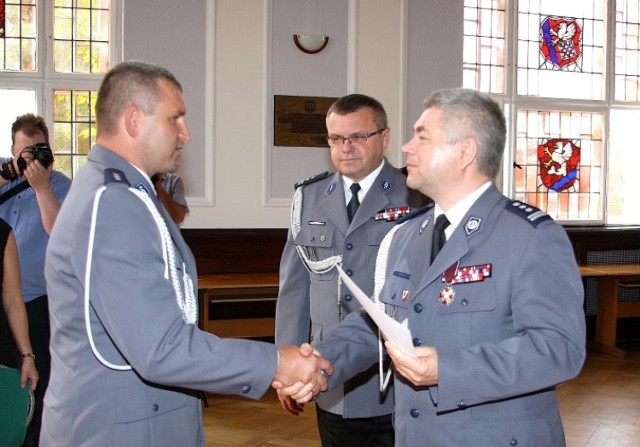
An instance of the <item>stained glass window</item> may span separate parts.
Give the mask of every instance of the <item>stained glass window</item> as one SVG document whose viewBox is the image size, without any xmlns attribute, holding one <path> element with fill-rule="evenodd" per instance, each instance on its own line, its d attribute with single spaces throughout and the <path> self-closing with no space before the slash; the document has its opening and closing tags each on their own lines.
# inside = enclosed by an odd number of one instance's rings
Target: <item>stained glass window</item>
<svg viewBox="0 0 640 447">
<path fill-rule="evenodd" d="M 561 2 L 549 0 L 519 2 L 518 16 L 517 67 L 517 93 L 521 95 L 560 98 L 566 98 L 604 100 L 605 28 L 605 1 L 564 0 Z"/>
<path fill-rule="evenodd" d="M 601 218 L 603 166 L 602 115 L 597 113 L 558 111 L 541 111 L 520 109 L 517 115 L 516 154 L 513 166 L 514 170 L 515 198 L 537 206 L 560 220 L 571 220 L 597 219 Z"/>
<path fill-rule="evenodd" d="M 640 190 L 640 178 L 637 174 L 640 158 L 635 142 L 640 141 L 640 2 L 633 0 L 511 0 L 498 1 L 465 0 L 464 85 L 493 94 L 505 107 L 510 136 L 505 156 L 502 184 L 507 195 L 540 207 L 556 219 L 568 223 L 640 224 L 640 202 L 632 192 Z M 504 87 L 496 88 L 492 75 L 498 70 L 504 70 Z M 504 23 L 495 19 L 505 17 Z"/>
</svg>

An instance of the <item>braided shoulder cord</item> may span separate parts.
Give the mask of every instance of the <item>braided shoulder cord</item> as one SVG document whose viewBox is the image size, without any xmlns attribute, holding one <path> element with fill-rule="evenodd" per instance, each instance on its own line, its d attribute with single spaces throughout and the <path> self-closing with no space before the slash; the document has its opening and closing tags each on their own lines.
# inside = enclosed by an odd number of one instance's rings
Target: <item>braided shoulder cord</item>
<svg viewBox="0 0 640 447">
<path fill-rule="evenodd" d="M 304 247 L 298 244 L 294 244 L 297 251 L 307 270 L 316 274 L 323 274 L 328 272 L 336 265 L 342 264 L 342 255 L 335 255 L 325 259 L 315 261 L 310 259 Z M 303 199 L 302 187 L 298 187 L 295 192 L 293 197 L 291 211 L 291 229 L 294 242 L 301 229 L 302 203 Z"/>
<path fill-rule="evenodd" d="M 176 293 L 177 303 L 183 315 L 183 320 L 188 324 L 195 324 L 197 320 L 197 303 L 194 291 L 193 283 L 186 271 L 186 264 L 182 265 L 184 273 L 182 279 L 186 291 L 183 293 L 177 271 L 175 249 L 165 222 L 160 215 L 157 209 L 147 194 L 135 188 L 128 189 L 144 202 L 152 215 L 161 235 L 163 259 L 165 264 L 164 277 L 170 280 Z M 97 190 L 93 204 L 89 237 L 85 275 L 84 308 L 85 326 L 91 349 L 98 360 L 106 367 L 114 370 L 125 371 L 132 369 L 131 365 L 118 365 L 110 362 L 101 355 L 96 347 L 91 329 L 90 314 L 90 299 L 91 275 L 97 216 L 100 199 L 107 187 L 104 186 Z"/>
<path fill-rule="evenodd" d="M 308 255 L 305 247 L 294 242 L 295 248 L 304 266 L 310 273 L 319 274 L 324 274 L 328 272 L 337 265 L 341 265 L 343 259 L 342 255 L 335 255 L 322 260 L 311 260 Z M 291 209 L 291 228 L 293 241 L 301 231 L 302 204 L 303 200 L 303 187 L 297 187 L 294 193 Z M 336 301 L 338 320 L 341 320 L 341 289 L 342 281 L 338 275 L 337 284 L 337 294 Z"/>
<path fill-rule="evenodd" d="M 135 188 L 129 188 L 129 190 L 135 193 L 145 204 L 152 215 L 160 233 L 163 247 L 163 256 L 165 263 L 165 271 L 164 278 L 170 280 L 175 290 L 177 303 L 182 312 L 184 321 L 188 324 L 196 324 L 197 320 L 197 302 L 194 291 L 193 283 L 190 277 L 186 271 L 186 264 L 182 263 L 183 278 L 178 278 L 178 270 L 176 266 L 176 257 L 174 245 L 167 227 L 166 223 L 147 194 Z M 184 294 L 182 285 L 179 279 L 182 279 L 184 286 Z"/>
</svg>

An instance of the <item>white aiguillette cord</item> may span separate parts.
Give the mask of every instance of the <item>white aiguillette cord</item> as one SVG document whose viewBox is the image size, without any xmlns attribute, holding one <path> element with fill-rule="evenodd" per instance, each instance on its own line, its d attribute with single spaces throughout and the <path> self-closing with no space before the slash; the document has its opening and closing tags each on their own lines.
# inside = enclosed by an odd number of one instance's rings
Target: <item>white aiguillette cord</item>
<svg viewBox="0 0 640 447">
<path fill-rule="evenodd" d="M 186 264 L 182 263 L 183 276 L 181 285 L 176 262 L 175 249 L 169 232 L 166 223 L 147 194 L 135 188 L 127 188 L 144 203 L 152 215 L 157 226 L 162 240 L 162 249 L 165 266 L 164 277 L 170 280 L 175 291 L 177 303 L 183 315 L 184 321 L 188 324 L 195 324 L 197 320 L 197 302 L 192 281 L 186 270 Z M 85 276 L 84 307 L 85 325 L 91 348 L 97 359 L 105 366 L 111 369 L 123 371 L 132 370 L 131 365 L 117 365 L 110 362 L 101 355 L 95 345 L 91 329 L 90 314 L 90 299 L 91 275 L 96 225 L 96 220 L 100 199 L 107 186 L 98 189 L 94 198 L 91 220 Z"/>
<path fill-rule="evenodd" d="M 383 310 L 385 310 L 385 304 L 381 302 L 379 297 L 385 282 L 386 270 L 389 250 L 391 242 L 397 230 L 406 223 L 402 223 L 393 227 L 385 236 L 382 241 L 379 248 L 376 260 L 374 279 L 374 288 L 373 301 Z M 385 393 L 392 375 L 392 370 L 391 365 L 388 369 L 386 375 L 384 374 L 383 359 L 384 348 L 383 343 L 383 338 L 380 330 L 378 330 L 379 346 L 379 389 L 380 393 Z M 402 324 L 407 326 L 407 319 Z"/>
<path fill-rule="evenodd" d="M 328 272 L 337 265 L 342 265 L 342 255 L 335 255 L 322 260 L 314 260 L 310 259 L 304 246 L 295 244 L 295 239 L 301 231 L 301 214 L 302 216 L 303 187 L 299 186 L 294 193 L 291 208 L 291 232 L 295 248 L 306 269 L 311 273 L 320 275 Z M 341 287 L 342 281 L 338 276 L 337 285 L 337 296 L 336 301 L 338 320 L 341 320 Z"/>
</svg>

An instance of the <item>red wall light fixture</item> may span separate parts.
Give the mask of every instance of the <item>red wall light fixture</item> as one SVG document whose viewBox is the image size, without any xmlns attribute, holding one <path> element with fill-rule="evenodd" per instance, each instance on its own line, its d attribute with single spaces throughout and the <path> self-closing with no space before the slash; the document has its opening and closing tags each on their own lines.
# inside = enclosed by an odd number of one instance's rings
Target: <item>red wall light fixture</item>
<svg viewBox="0 0 640 447">
<path fill-rule="evenodd" d="M 293 40 L 297 48 L 303 52 L 307 54 L 316 54 L 323 50 L 327 45 L 329 40 L 328 36 L 321 35 L 299 34 L 293 34 Z"/>
</svg>

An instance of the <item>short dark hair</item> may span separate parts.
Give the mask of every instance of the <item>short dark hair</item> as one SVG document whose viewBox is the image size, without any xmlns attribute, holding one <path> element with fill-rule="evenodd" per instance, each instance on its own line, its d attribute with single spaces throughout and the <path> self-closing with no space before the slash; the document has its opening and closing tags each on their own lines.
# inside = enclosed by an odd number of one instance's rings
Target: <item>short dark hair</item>
<svg viewBox="0 0 640 447">
<path fill-rule="evenodd" d="M 474 138 L 479 148 L 478 159 L 478 167 L 481 172 L 493 180 L 499 171 L 506 141 L 506 120 L 500 107 L 492 98 L 487 95 L 471 89 L 456 88 L 439 90 L 431 94 L 424 102 L 424 109 L 437 108 L 443 111 L 440 124 L 446 135 L 446 143 L 454 144 L 468 137 Z"/>
<path fill-rule="evenodd" d="M 142 110 L 145 115 L 152 114 L 161 97 L 158 81 L 163 78 L 182 92 L 182 86 L 171 72 L 161 67 L 139 61 L 130 61 L 120 63 L 111 69 L 105 76 L 100 87 L 96 104 L 97 133 L 114 134 L 116 121 L 128 105 L 134 104 Z"/>
<path fill-rule="evenodd" d="M 361 94 L 349 94 L 351 95 L 344 96 L 335 101 L 330 107 L 327 113 L 327 119 L 332 112 L 340 115 L 344 115 L 356 112 L 361 109 L 368 108 L 374 112 L 374 119 L 379 130 L 380 129 L 386 129 L 388 125 L 387 115 L 385 109 L 379 101 L 369 96 Z"/>
<path fill-rule="evenodd" d="M 49 145 L 49 132 L 44 117 L 30 113 L 29 113 L 18 116 L 12 125 L 11 129 L 12 145 L 15 144 L 15 136 L 17 132 L 22 131 L 27 137 L 33 137 L 38 134 L 42 134 L 45 138 L 45 142 Z"/>
</svg>

